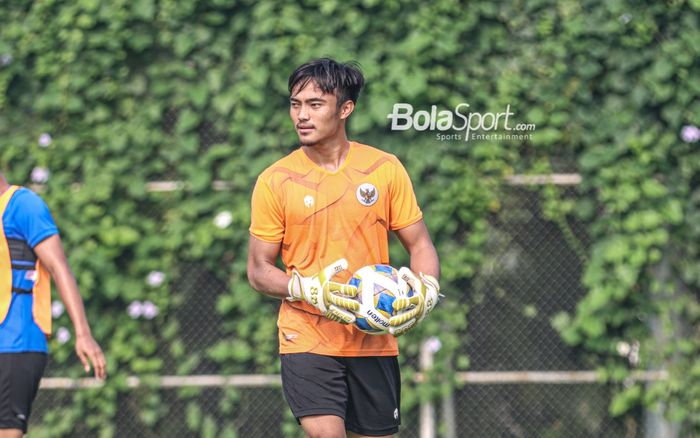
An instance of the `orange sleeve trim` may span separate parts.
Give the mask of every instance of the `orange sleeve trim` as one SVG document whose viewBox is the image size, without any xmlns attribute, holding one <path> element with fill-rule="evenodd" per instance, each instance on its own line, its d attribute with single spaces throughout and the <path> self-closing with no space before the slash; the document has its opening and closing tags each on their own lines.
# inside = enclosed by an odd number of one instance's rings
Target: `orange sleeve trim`
<svg viewBox="0 0 700 438">
<path fill-rule="evenodd" d="M 423 215 L 421 211 L 417 216 L 408 220 L 395 225 L 394 226 L 389 229 L 393 231 L 394 231 L 407 227 L 416 223 L 421 220 L 423 217 Z"/>
<path fill-rule="evenodd" d="M 251 235 L 257 239 L 268 243 L 281 243 L 283 240 L 283 238 L 276 240 L 278 239 L 272 239 L 270 238 L 256 233 L 251 230 L 249 235 Z"/>
</svg>

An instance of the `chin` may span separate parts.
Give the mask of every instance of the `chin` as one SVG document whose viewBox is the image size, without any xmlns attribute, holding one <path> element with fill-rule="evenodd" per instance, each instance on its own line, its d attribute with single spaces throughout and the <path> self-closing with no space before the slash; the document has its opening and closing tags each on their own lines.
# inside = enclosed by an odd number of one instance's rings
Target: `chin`
<svg viewBox="0 0 700 438">
<path fill-rule="evenodd" d="M 299 136 L 299 141 L 301 145 L 306 146 L 312 146 L 318 143 L 318 139 L 307 136 L 305 137 Z"/>
</svg>

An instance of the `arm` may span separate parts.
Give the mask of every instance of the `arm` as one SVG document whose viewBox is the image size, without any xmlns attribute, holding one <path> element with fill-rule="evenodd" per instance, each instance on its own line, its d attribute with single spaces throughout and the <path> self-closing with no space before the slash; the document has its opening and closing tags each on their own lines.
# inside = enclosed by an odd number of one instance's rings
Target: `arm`
<svg viewBox="0 0 700 438">
<path fill-rule="evenodd" d="M 357 294 L 357 288 L 333 282 L 332 277 L 348 267 L 346 260 L 341 259 L 323 269 L 322 271 L 310 277 L 303 277 L 296 269 L 292 269 L 291 277 L 274 265 L 279 254 L 285 231 L 285 216 L 283 208 L 276 198 L 272 190 L 266 182 L 259 177 L 254 188 L 251 203 L 251 222 L 247 271 L 249 282 L 254 289 L 264 294 L 277 298 L 298 301 L 302 300 L 319 310 L 321 314 L 328 318 L 339 322 L 348 323 L 354 322 L 355 316 L 349 311 L 359 308 L 359 303 L 351 299 Z M 260 236 L 269 240 L 264 240 L 254 236 Z"/>
<path fill-rule="evenodd" d="M 86 372 L 90 371 L 90 362 L 94 366 L 95 378 L 102 379 L 106 378 L 106 366 L 103 352 L 92 336 L 89 324 L 86 317 L 82 299 L 79 294 L 77 284 L 68 264 L 59 235 L 54 235 L 37 244 L 34 250 L 42 265 L 46 267 L 55 282 L 73 324 L 76 335 L 75 349 L 77 354 L 84 366 Z"/>
<path fill-rule="evenodd" d="M 355 315 L 351 312 L 359 310 L 359 303 L 351 298 L 357 295 L 357 289 L 353 286 L 338 283 L 331 281 L 333 276 L 339 272 L 348 268 L 346 259 L 341 259 L 330 265 L 316 275 L 309 277 L 303 277 L 294 269 L 291 277 L 274 265 L 280 248 L 280 243 L 271 243 L 260 240 L 251 235 L 250 240 L 247 272 L 249 281 L 255 290 L 272 297 L 294 301 L 305 301 L 320 311 L 323 316 L 337 322 L 348 324 L 355 321 Z"/>
<path fill-rule="evenodd" d="M 438 279 L 440 274 L 440 269 L 438 256 L 427 229 L 423 220 L 419 220 L 418 222 L 401 229 L 395 231 L 397 236 L 409 254 L 410 258 L 410 268 L 412 272 L 430 275 Z"/>
<path fill-rule="evenodd" d="M 281 243 L 272 243 L 261 240 L 251 235 L 249 239 L 249 248 L 247 268 L 247 273 L 249 281 L 252 287 L 259 292 L 269 296 L 281 299 L 289 297 L 288 286 L 291 277 L 274 265 L 280 250 Z"/>
<path fill-rule="evenodd" d="M 400 287 L 406 287 L 403 293 L 414 292 L 411 296 L 406 295 L 394 300 L 392 306 L 398 313 L 390 318 L 390 333 L 397 337 L 404 334 L 413 328 L 431 312 L 440 299 L 438 277 L 440 272 L 439 259 L 424 222 L 421 220 L 395 232 L 410 255 L 410 268 L 403 267 L 399 269 Z"/>
</svg>

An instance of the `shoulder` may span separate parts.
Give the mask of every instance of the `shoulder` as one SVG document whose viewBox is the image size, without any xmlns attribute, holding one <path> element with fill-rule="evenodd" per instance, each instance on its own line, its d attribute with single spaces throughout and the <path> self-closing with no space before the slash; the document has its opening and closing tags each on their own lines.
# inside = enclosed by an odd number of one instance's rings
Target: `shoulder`
<svg viewBox="0 0 700 438">
<path fill-rule="evenodd" d="M 20 238 L 26 241 L 33 248 L 45 239 L 55 234 L 58 234 L 58 230 L 47 205 L 39 195 L 28 189 L 24 188 L 20 188 L 13 195 L 8 205 L 7 213 L 10 215 L 3 218 L 3 224 L 8 225 L 7 236 L 11 235 L 16 238 Z"/>
<path fill-rule="evenodd" d="M 365 172 L 370 172 L 386 165 L 390 170 L 402 165 L 400 161 L 395 155 L 372 146 L 356 142 L 353 142 L 355 149 L 353 153 L 353 167 L 354 167 Z"/>
<path fill-rule="evenodd" d="M 353 145 L 357 154 L 364 157 L 379 158 L 388 158 L 393 160 L 397 160 L 396 156 L 390 153 L 373 146 L 353 141 Z"/>
<path fill-rule="evenodd" d="M 258 177 L 258 181 L 262 181 L 271 186 L 278 184 L 282 181 L 290 178 L 303 177 L 312 170 L 306 163 L 304 159 L 302 150 L 298 148 L 275 162 L 262 171 Z"/>
<path fill-rule="evenodd" d="M 18 209 L 19 212 L 26 213 L 30 213 L 35 212 L 40 213 L 48 209 L 43 199 L 37 194 L 28 188 L 20 187 L 13 195 L 7 208 Z"/>
</svg>

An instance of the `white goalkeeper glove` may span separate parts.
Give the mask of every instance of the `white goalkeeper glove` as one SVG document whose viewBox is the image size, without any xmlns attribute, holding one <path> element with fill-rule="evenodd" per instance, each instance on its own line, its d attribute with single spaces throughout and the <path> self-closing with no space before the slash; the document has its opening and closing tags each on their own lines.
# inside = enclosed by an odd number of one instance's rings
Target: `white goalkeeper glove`
<svg viewBox="0 0 700 438">
<path fill-rule="evenodd" d="M 408 267 L 401 267 L 398 272 L 400 281 L 399 284 L 402 288 L 401 293 L 393 302 L 393 309 L 398 313 L 389 319 L 390 326 L 389 333 L 395 336 L 399 336 L 406 333 L 426 317 L 434 308 L 437 304 L 441 296 L 439 283 L 435 277 L 421 273 L 417 277 Z M 413 294 L 409 297 L 409 293 L 412 288 Z"/>
<path fill-rule="evenodd" d="M 303 277 L 297 270 L 292 270 L 292 276 L 288 284 L 289 301 L 305 301 L 320 311 L 323 316 L 337 322 L 345 324 L 354 323 L 356 318 L 353 312 L 359 310 L 361 304 L 353 299 L 357 294 L 357 287 L 331 281 L 333 276 L 348 268 L 348 262 L 343 258 L 324 268 L 320 273 L 310 277 Z"/>
</svg>

